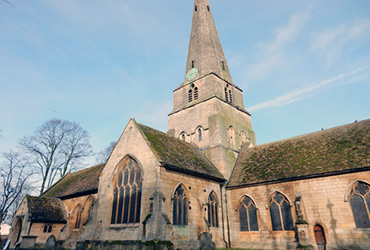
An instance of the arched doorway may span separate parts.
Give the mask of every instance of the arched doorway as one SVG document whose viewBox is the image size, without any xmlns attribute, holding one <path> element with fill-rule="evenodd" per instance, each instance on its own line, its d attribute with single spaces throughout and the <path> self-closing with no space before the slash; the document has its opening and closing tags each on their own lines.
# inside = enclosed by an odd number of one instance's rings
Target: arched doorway
<svg viewBox="0 0 370 250">
<path fill-rule="evenodd" d="M 317 223 L 314 227 L 315 238 L 318 248 L 318 250 L 325 250 L 326 248 L 326 240 L 324 230 L 322 226 L 318 224 Z"/>
</svg>

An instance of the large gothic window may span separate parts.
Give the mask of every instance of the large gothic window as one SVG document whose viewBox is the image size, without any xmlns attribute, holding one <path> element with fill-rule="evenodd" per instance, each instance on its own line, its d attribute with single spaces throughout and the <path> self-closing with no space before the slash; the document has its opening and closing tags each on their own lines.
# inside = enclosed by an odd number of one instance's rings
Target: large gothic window
<svg viewBox="0 0 370 250">
<path fill-rule="evenodd" d="M 244 196 L 239 207 L 240 228 L 241 231 L 257 231 L 259 230 L 258 226 L 257 213 L 257 209 L 254 203 L 249 197 L 245 196 Z"/>
<path fill-rule="evenodd" d="M 185 189 L 181 184 L 176 190 L 174 194 L 173 203 L 173 225 L 188 225 L 188 212 L 187 208 L 188 206 L 188 202 L 186 194 Z"/>
<path fill-rule="evenodd" d="M 218 227 L 218 209 L 216 196 L 217 195 L 213 192 L 212 191 L 208 198 L 208 205 L 207 203 L 208 209 L 208 222 L 211 227 Z"/>
<path fill-rule="evenodd" d="M 359 181 L 352 186 L 352 187 L 349 194 L 349 198 L 352 209 L 353 214 L 357 229 L 358 228 L 370 228 L 370 219 L 369 221 L 370 215 L 369 211 L 370 201 L 370 188 L 369 184 Z"/>
<path fill-rule="evenodd" d="M 272 225 L 272 229 L 275 231 L 293 230 L 293 221 L 292 217 L 290 204 L 286 197 L 284 196 L 280 193 L 276 192 L 272 197 L 270 201 L 270 212 Z"/>
<path fill-rule="evenodd" d="M 142 176 L 140 168 L 136 161 L 128 157 L 123 161 L 121 162 L 115 177 L 114 180 L 113 198 L 112 207 L 111 224 L 129 224 L 138 223 L 140 220 L 141 198 L 142 182 Z"/>
</svg>

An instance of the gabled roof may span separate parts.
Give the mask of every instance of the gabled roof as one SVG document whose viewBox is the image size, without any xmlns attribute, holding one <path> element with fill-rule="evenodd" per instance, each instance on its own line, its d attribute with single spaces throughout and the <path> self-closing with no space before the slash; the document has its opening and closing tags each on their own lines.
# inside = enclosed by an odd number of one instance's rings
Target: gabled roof
<svg viewBox="0 0 370 250">
<path fill-rule="evenodd" d="M 57 198 L 34 197 L 27 195 L 26 198 L 27 200 L 28 212 L 30 216 L 30 220 L 33 222 L 59 223 L 66 223 L 65 215 L 63 206 L 61 200 Z"/>
<path fill-rule="evenodd" d="M 98 192 L 99 178 L 100 174 L 105 165 L 105 163 L 71 173 L 66 175 L 51 187 L 47 191 L 42 194 L 42 197 L 55 197 L 63 199 L 96 193 Z"/>
<path fill-rule="evenodd" d="M 191 175 L 223 182 L 225 179 L 215 166 L 206 159 L 197 149 L 194 145 L 187 143 L 167 134 L 138 123 L 136 124 L 138 128 L 146 138 L 149 146 L 157 158 L 163 165 L 167 169 Z"/>
<path fill-rule="evenodd" d="M 360 122 L 333 128 L 276 142 L 266 144 L 252 148 L 243 148 L 239 155 L 228 185 L 229 188 L 253 185 L 260 183 L 267 183 L 329 175 L 341 173 L 345 173 L 370 169 L 370 120 L 365 120 Z"/>
</svg>

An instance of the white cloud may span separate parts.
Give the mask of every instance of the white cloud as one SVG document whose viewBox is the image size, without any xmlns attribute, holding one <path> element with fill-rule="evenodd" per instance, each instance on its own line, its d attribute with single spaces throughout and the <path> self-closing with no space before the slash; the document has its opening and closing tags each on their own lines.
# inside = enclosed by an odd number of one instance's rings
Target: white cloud
<svg viewBox="0 0 370 250">
<path fill-rule="evenodd" d="M 273 99 L 247 108 L 249 112 L 267 108 L 275 107 L 284 106 L 289 104 L 309 97 L 313 95 L 313 92 L 327 85 L 332 84 L 346 78 L 356 75 L 362 71 L 370 68 L 359 68 L 352 71 L 345 73 L 343 73 L 331 78 L 320 82 L 311 86 L 293 91 L 284 95 L 277 97 Z"/>
<path fill-rule="evenodd" d="M 258 45 L 257 46 L 257 62 L 254 64 L 249 66 L 248 71 L 248 75 L 254 77 L 259 77 L 264 76 L 271 71 L 282 67 L 287 59 L 286 50 L 288 45 L 295 40 L 302 30 L 309 17 L 309 13 L 296 13 L 290 17 L 289 21 L 285 26 L 276 28 L 274 32 L 274 38 L 270 41 L 264 42 Z"/>
<path fill-rule="evenodd" d="M 365 40 L 370 39 L 370 19 L 361 19 L 355 20 L 345 24 L 329 29 L 312 34 L 311 49 L 316 55 L 323 60 L 324 64 L 328 67 L 332 66 L 336 61 L 340 59 L 345 50 L 351 50 L 356 42 L 367 41 Z"/>
</svg>

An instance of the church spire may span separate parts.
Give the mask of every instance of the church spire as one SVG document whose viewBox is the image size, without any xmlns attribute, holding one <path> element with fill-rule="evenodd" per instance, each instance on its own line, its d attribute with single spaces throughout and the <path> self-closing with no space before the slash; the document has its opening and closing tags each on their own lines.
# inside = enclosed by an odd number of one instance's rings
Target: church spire
<svg viewBox="0 0 370 250">
<path fill-rule="evenodd" d="M 194 4 L 191 34 L 189 45 L 187 63 L 186 68 L 186 72 L 189 72 L 192 68 L 196 68 L 195 73 L 197 70 L 197 78 L 204 76 L 210 73 L 214 73 L 227 82 L 232 83 L 231 77 L 221 43 L 218 35 L 210 6 L 208 0 L 195 0 Z"/>
</svg>

